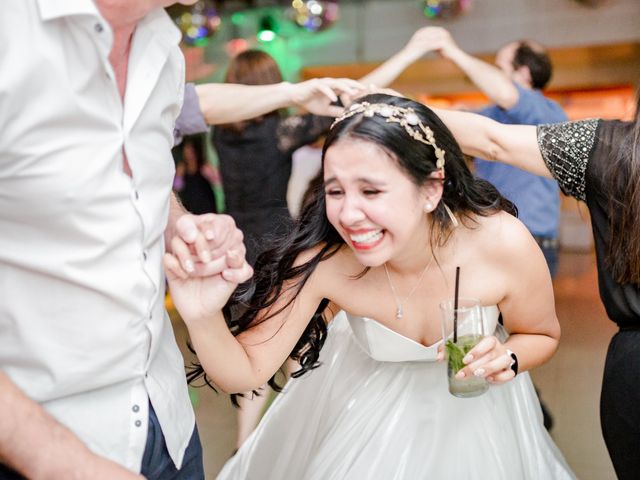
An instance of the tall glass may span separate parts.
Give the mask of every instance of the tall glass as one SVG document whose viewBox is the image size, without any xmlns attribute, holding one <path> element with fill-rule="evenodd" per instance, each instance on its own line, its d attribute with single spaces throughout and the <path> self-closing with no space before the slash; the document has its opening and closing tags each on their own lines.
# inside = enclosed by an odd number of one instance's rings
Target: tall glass
<svg viewBox="0 0 640 480">
<path fill-rule="evenodd" d="M 467 354 L 485 335 L 485 331 L 482 310 L 479 300 L 459 297 L 457 310 L 453 299 L 445 301 L 440 304 L 443 336 L 447 366 L 448 381 L 450 393 L 457 397 L 474 397 L 482 394 L 488 390 L 489 384 L 484 378 L 473 376 L 467 376 L 461 379 L 454 378 L 456 374 L 465 366 L 463 359 Z"/>
</svg>

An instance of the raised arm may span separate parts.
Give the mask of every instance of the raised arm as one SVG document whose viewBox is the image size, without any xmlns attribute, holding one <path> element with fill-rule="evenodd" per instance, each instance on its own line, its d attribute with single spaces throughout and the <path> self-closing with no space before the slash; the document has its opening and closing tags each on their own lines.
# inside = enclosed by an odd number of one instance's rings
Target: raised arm
<svg viewBox="0 0 640 480">
<path fill-rule="evenodd" d="M 504 109 L 508 109 L 516 105 L 519 99 L 519 94 L 517 88 L 509 77 L 497 67 L 470 55 L 460 48 L 446 29 L 439 27 L 429 27 L 429 35 L 424 35 L 424 41 L 431 45 L 431 48 L 436 50 L 444 57 L 452 61 L 464 72 L 475 85 L 495 103 Z"/>
<path fill-rule="evenodd" d="M 197 85 L 196 90 L 199 100 L 200 107 L 207 123 L 212 125 L 235 122 L 248 119 L 282 108 L 290 106 L 300 106 L 317 115 L 336 116 L 342 112 L 342 108 L 330 104 L 337 100 L 339 94 L 354 95 L 363 88 L 359 83 L 350 79 L 321 78 L 297 83 L 282 82 L 277 84 L 254 86 L 234 84 L 213 83 Z"/>
<path fill-rule="evenodd" d="M 433 46 L 428 42 L 431 36 L 430 27 L 425 27 L 416 31 L 412 36 L 408 43 L 399 51 L 371 72 L 358 80 L 366 86 L 373 85 L 380 87 L 385 87 L 392 83 L 404 70 L 427 53 L 434 50 Z"/>
<path fill-rule="evenodd" d="M 28 478 L 39 479 L 85 479 L 142 480 L 142 477 L 116 464 L 94 454 L 72 433 L 53 418 L 38 404 L 22 393 L 0 369 L 0 461 Z"/>
<path fill-rule="evenodd" d="M 537 142 L 536 127 L 524 125 L 508 125 L 502 124 L 477 114 L 436 108 L 432 109 L 442 120 L 451 131 L 465 154 L 511 165 L 541 176 L 553 178 L 544 161 Z"/>
</svg>

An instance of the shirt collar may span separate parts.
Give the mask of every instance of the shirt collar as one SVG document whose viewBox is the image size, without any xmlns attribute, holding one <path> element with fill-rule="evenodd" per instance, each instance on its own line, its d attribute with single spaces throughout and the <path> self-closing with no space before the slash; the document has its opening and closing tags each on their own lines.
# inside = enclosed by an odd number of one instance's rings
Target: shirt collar
<svg viewBox="0 0 640 480">
<path fill-rule="evenodd" d="M 98 9 L 92 0 L 66 0 L 62 1 L 58 0 L 36 0 L 42 21 L 47 21 L 62 17 L 77 15 L 99 15 Z"/>
<path fill-rule="evenodd" d="M 177 45 L 181 38 L 181 33 L 164 9 L 160 8 L 156 8 L 150 12 L 139 22 L 139 26 L 144 25 L 152 33 L 154 37 L 161 39 L 162 42 L 169 46 Z"/>
</svg>

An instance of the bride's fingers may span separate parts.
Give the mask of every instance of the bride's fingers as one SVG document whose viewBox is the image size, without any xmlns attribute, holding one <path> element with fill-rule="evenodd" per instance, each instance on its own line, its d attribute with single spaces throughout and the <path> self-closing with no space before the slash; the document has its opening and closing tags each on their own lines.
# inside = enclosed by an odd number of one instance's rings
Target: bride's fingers
<svg viewBox="0 0 640 480">
<path fill-rule="evenodd" d="M 191 252 L 189 248 L 183 240 L 176 236 L 172 238 L 171 243 L 171 251 L 173 254 L 179 261 L 182 267 L 186 272 L 190 273 L 194 271 L 194 262 L 192 259 Z"/>
<path fill-rule="evenodd" d="M 244 282 L 250 279 L 253 274 L 253 269 L 247 262 L 243 262 L 243 265 L 239 268 L 235 268 L 233 269 L 229 268 L 223 271 L 222 275 L 225 280 L 231 283 L 239 284 Z"/>
<path fill-rule="evenodd" d="M 487 377 L 487 381 L 493 384 L 499 384 L 504 383 L 511 380 L 515 377 L 515 372 L 509 368 L 510 369 L 503 370 L 491 376 Z"/>
<path fill-rule="evenodd" d="M 486 377 L 494 375 L 502 372 L 509 367 L 512 361 L 511 357 L 505 354 L 498 356 L 492 360 L 490 360 L 479 366 L 468 366 L 468 368 L 474 376 L 479 377 Z"/>
<path fill-rule="evenodd" d="M 224 270 L 228 268 L 226 258 L 223 256 L 214 259 L 207 263 L 198 262 L 194 263 L 194 270 L 191 274 L 192 277 L 206 277 L 213 276 L 219 274 Z"/>
<path fill-rule="evenodd" d="M 165 253 L 163 260 L 164 266 L 168 281 L 172 281 L 178 279 L 186 280 L 188 278 L 188 274 L 181 267 L 180 263 L 177 258 L 173 254 Z"/>
</svg>

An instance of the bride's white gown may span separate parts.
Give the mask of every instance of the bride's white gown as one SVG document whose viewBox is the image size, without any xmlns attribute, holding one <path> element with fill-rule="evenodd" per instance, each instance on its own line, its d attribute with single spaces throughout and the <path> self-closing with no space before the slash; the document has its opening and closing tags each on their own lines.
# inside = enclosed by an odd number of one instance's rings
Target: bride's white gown
<svg viewBox="0 0 640 480">
<path fill-rule="evenodd" d="M 519 374 L 514 380 L 504 385 L 491 387 L 488 392 L 478 397 L 462 399 L 454 397 L 448 392 L 445 364 L 435 362 L 438 344 L 426 347 L 370 319 L 340 313 L 330 325 L 328 338 L 321 352 L 322 366 L 298 379 L 292 379 L 270 408 L 257 429 L 219 474 L 219 479 L 275 480 L 392 479 L 414 480 L 425 479 L 468 480 L 546 480 L 575 478 L 543 426 L 541 409 L 528 373 Z M 505 332 L 497 323 L 498 307 L 484 307 L 485 323 L 501 337 Z"/>
</svg>

